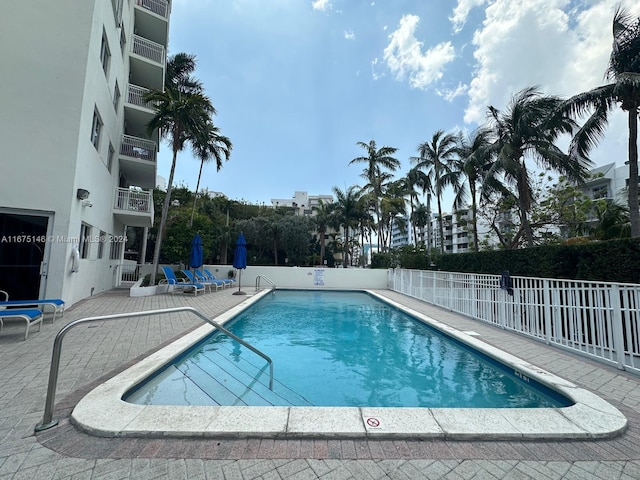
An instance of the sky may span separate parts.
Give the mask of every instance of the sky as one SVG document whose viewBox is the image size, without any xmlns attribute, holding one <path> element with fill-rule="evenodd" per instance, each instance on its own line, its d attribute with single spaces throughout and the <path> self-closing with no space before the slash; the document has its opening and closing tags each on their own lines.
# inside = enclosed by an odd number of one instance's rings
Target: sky
<svg viewBox="0 0 640 480">
<path fill-rule="evenodd" d="M 314 195 L 331 194 L 334 186 L 342 189 L 367 183 L 361 176 L 365 164 L 349 164 L 351 160 L 367 154 L 358 141 L 397 148 L 395 156 L 403 164 L 396 174 L 397 179 L 408 173 L 419 144 L 429 140 L 436 131 L 470 132 L 485 123 L 488 105 L 504 110 L 513 94 L 527 86 L 538 85 L 543 93 L 569 97 L 607 83 L 604 76 L 612 46 L 611 23 L 618 0 L 376 0 L 173 0 L 170 22 L 169 56 L 181 52 L 196 55 L 198 76 L 217 111 L 214 122 L 233 143 L 232 155 L 218 172 L 214 162 L 204 166 L 200 188 L 222 193 L 232 200 L 271 205 L 271 198 L 292 198 L 297 190 Z M 612 117 L 604 140 L 590 155 L 595 167 L 614 162 L 621 166 L 626 159 L 628 134 L 625 116 L 618 110 Z M 174 184 L 195 190 L 200 163 L 187 149 L 179 153 Z M 168 180 L 172 151 L 164 142 L 159 157 L 158 174 Z M 623 3 L 633 10 L 634 3 Z"/>
</svg>

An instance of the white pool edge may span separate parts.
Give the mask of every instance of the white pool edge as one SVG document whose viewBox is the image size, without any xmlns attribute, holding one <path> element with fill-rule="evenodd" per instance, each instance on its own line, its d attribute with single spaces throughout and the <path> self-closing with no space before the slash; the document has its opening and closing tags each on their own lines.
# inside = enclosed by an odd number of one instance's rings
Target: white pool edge
<svg viewBox="0 0 640 480">
<path fill-rule="evenodd" d="M 93 435 L 111 437 L 251 437 L 274 438 L 360 438 L 489 439 L 583 439 L 610 438 L 623 432 L 627 426 L 627 419 L 619 410 L 598 396 L 570 382 L 483 342 L 476 337 L 466 334 L 372 291 L 365 291 L 525 375 L 551 388 L 572 400 L 576 404 L 564 408 L 512 409 L 331 407 L 286 407 L 178 406 L 136 405 L 121 400 L 125 393 L 213 331 L 210 325 L 200 327 L 146 358 L 92 390 L 75 407 L 71 416 L 72 423 L 82 430 Z M 223 324 L 270 292 L 262 291 L 216 318 L 216 322 Z"/>
</svg>

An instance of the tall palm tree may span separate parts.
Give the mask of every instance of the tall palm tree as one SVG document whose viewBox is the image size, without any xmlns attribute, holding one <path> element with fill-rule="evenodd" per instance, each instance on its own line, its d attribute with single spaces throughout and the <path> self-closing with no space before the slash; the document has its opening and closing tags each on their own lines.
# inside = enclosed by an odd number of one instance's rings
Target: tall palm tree
<svg viewBox="0 0 640 480">
<path fill-rule="evenodd" d="M 333 223 L 333 218 L 334 203 L 325 203 L 320 199 L 317 206 L 313 207 L 314 213 L 313 219 L 315 223 L 319 238 L 320 248 L 320 265 L 324 265 L 325 251 L 325 237 L 327 230 Z"/>
<path fill-rule="evenodd" d="M 146 127 L 150 133 L 158 129 L 172 147 L 172 162 L 154 250 L 151 280 L 154 284 L 159 261 L 160 251 L 167 219 L 178 152 L 182 151 L 189 144 L 197 155 L 197 146 L 202 143 L 202 139 L 210 132 L 211 118 L 216 112 L 210 100 L 203 92 L 202 85 L 191 75 L 195 70 L 196 63 L 194 55 L 178 54 L 168 59 L 164 90 L 152 90 L 145 95 L 145 101 L 153 103 L 155 107 L 155 114 Z"/>
<path fill-rule="evenodd" d="M 440 239 L 440 251 L 444 254 L 444 240 L 442 216 L 442 207 L 441 203 L 443 192 L 446 186 L 455 184 L 456 178 L 451 167 L 452 161 L 456 158 L 457 152 L 457 139 L 455 135 L 439 130 L 432 135 L 431 141 L 425 141 L 418 146 L 419 157 L 411 157 L 411 161 L 414 163 L 416 168 L 425 171 L 429 179 L 429 184 L 431 191 L 436 197 L 438 209 L 438 224 Z"/>
<path fill-rule="evenodd" d="M 469 197 L 471 201 L 473 238 L 473 250 L 478 252 L 477 211 L 477 199 L 478 187 L 489 166 L 491 159 L 490 145 L 491 133 L 487 128 L 479 128 L 467 136 L 460 134 L 458 138 L 458 155 L 454 162 L 454 169 L 460 180 L 455 182 L 453 210 L 467 209 Z M 469 192 L 467 196 L 467 187 Z"/>
<path fill-rule="evenodd" d="M 572 134 L 577 127 L 576 122 L 564 114 L 557 114 L 562 104 L 562 100 L 555 96 L 541 94 L 536 87 L 527 87 L 513 96 L 505 111 L 500 111 L 492 106 L 488 107 L 492 130 L 495 140 L 492 146 L 492 151 L 495 159 L 486 175 L 494 179 L 501 176 L 506 185 L 516 187 L 520 222 L 520 231 L 516 235 L 516 239 L 522 236 L 529 247 L 534 244 L 533 230 L 529 218 L 529 213 L 535 202 L 527 159 L 533 159 L 539 167 L 559 173 L 572 181 L 582 183 L 588 175 L 588 167 L 590 163 L 584 155 L 579 155 L 575 149 L 568 154 L 563 152 L 554 143 L 561 134 Z"/>
<path fill-rule="evenodd" d="M 609 112 L 618 106 L 628 114 L 628 156 L 629 174 L 628 205 L 632 237 L 640 237 L 640 209 L 638 195 L 638 117 L 640 106 L 640 17 L 635 17 L 619 5 L 615 11 L 612 24 L 613 40 L 613 48 L 604 77 L 611 82 L 566 100 L 566 106 L 573 115 L 580 116 L 587 111 L 594 111 L 574 138 L 572 148 L 582 154 L 595 145 L 601 139 L 608 120 Z"/>
<path fill-rule="evenodd" d="M 202 171 L 204 164 L 212 160 L 216 160 L 216 168 L 218 172 L 221 169 L 223 160 L 228 160 L 230 156 L 233 146 L 229 138 L 220 134 L 219 128 L 210 123 L 203 138 L 199 138 L 194 141 L 194 149 L 198 158 L 201 160 L 195 193 L 190 223 L 190 226 L 193 226 L 193 219 L 195 211 Z"/>
<path fill-rule="evenodd" d="M 396 171 L 400 166 L 400 161 L 393 157 L 397 150 L 397 148 L 385 146 L 378 148 L 375 141 L 371 140 L 368 144 L 363 142 L 357 142 L 357 145 L 366 150 L 366 156 L 357 157 L 350 161 L 349 165 L 356 163 L 366 163 L 362 176 L 368 180 L 367 188 L 372 192 L 378 232 L 378 247 L 380 250 L 380 243 L 382 235 L 382 225 L 381 220 L 382 214 L 380 206 L 385 181 L 391 178 L 390 174 Z M 387 169 L 389 172 L 382 171 Z"/>
<path fill-rule="evenodd" d="M 419 227 L 414 220 L 416 210 L 420 207 L 417 189 L 424 194 L 429 188 L 429 178 L 421 169 L 414 167 L 412 167 L 403 179 L 405 191 L 409 197 L 410 217 L 413 233 L 414 243 L 417 247 L 417 228 Z"/>
<path fill-rule="evenodd" d="M 336 197 L 335 208 L 335 212 L 336 218 L 340 225 L 344 228 L 343 249 L 343 266 L 347 268 L 349 261 L 348 255 L 350 243 L 349 240 L 350 230 L 357 227 L 357 223 L 360 216 L 362 191 L 356 186 L 351 186 L 344 191 L 337 187 L 333 187 L 333 192 Z"/>
</svg>

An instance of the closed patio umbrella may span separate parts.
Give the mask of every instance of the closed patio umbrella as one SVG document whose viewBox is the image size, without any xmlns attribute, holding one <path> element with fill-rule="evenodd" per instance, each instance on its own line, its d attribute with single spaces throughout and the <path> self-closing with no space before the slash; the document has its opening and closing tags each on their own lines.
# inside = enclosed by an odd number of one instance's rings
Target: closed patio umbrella
<svg viewBox="0 0 640 480">
<path fill-rule="evenodd" d="M 241 291 L 241 274 L 242 270 L 246 268 L 247 263 L 247 259 L 246 242 L 243 234 L 241 231 L 237 239 L 235 252 L 234 256 L 233 267 L 238 269 L 239 273 L 238 284 L 238 291 L 233 293 L 235 295 L 243 295 L 246 293 Z"/>
<path fill-rule="evenodd" d="M 195 234 L 192 240 L 191 245 L 191 249 L 189 259 L 189 266 L 195 269 L 200 268 L 203 264 L 203 247 L 201 238 L 199 234 Z"/>
</svg>

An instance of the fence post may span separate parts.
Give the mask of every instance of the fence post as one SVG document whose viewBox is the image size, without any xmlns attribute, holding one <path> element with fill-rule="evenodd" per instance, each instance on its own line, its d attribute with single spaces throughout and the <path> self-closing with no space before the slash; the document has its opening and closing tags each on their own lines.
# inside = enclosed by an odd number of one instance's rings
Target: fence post
<svg viewBox="0 0 640 480">
<path fill-rule="evenodd" d="M 614 350 L 615 350 L 617 365 L 619 369 L 624 370 L 625 368 L 625 360 L 624 339 L 622 319 L 622 314 L 620 300 L 620 292 L 619 285 L 613 283 L 611 290 L 611 314 L 612 312 L 611 320 L 613 335 Z"/>
<path fill-rule="evenodd" d="M 543 297 L 544 307 L 543 305 L 544 317 L 545 341 L 548 346 L 551 342 L 551 338 L 552 324 L 551 320 L 552 316 L 551 299 L 551 291 L 550 283 L 548 279 L 543 279 Z"/>
</svg>

